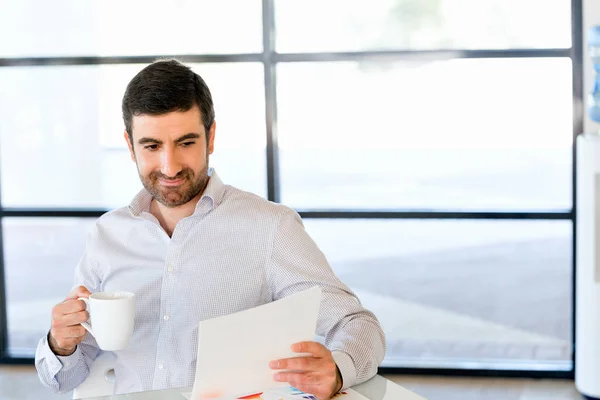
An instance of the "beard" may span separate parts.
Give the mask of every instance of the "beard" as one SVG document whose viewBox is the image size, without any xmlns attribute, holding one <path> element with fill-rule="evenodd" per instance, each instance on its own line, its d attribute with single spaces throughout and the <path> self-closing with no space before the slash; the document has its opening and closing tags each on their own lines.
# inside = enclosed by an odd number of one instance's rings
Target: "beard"
<svg viewBox="0 0 600 400">
<path fill-rule="evenodd" d="M 148 176 L 139 175 L 142 183 L 145 188 L 152 196 L 156 200 L 165 206 L 170 208 L 174 208 L 182 205 L 194 199 L 205 187 L 209 179 L 208 172 L 208 162 L 197 174 L 190 168 L 184 168 L 174 177 L 168 177 L 158 171 L 151 172 Z M 175 187 L 167 187 L 163 186 L 159 183 L 159 179 L 172 180 L 183 180 L 183 183 Z"/>
</svg>

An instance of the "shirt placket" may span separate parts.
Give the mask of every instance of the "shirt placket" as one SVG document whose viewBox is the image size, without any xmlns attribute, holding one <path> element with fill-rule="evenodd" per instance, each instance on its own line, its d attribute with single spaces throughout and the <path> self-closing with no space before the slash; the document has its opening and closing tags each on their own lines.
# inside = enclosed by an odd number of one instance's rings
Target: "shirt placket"
<svg viewBox="0 0 600 400">
<path fill-rule="evenodd" d="M 181 261 L 179 255 L 184 241 L 188 234 L 190 224 L 190 220 L 182 220 L 177 226 L 168 244 L 164 264 L 163 276 L 161 288 L 160 307 L 159 319 L 157 323 L 159 327 L 157 346 L 157 352 L 153 385 L 153 390 L 156 390 L 172 386 L 172 380 L 176 373 L 175 369 L 177 368 L 176 361 L 172 357 L 173 352 L 169 346 L 173 344 L 174 333 L 173 328 L 173 318 L 175 317 L 172 313 L 174 309 L 174 304 L 177 300 L 178 287 L 177 286 L 177 276 Z"/>
</svg>

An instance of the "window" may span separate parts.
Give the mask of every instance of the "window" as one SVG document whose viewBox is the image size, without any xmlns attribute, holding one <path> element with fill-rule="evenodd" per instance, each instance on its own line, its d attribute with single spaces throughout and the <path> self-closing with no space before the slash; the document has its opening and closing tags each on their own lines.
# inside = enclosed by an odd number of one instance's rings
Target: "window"
<svg viewBox="0 0 600 400">
<path fill-rule="evenodd" d="M 475 361 L 499 365 L 506 363 L 553 363 L 565 366 L 571 359 L 571 288 L 568 284 L 572 274 L 571 237 L 571 221 L 475 220 L 358 219 L 346 220 L 311 219 L 304 224 L 325 253 L 337 276 L 354 290 L 365 306 L 372 310 L 379 319 L 386 333 L 388 346 L 384 366 L 413 365 L 436 367 Z"/>
<path fill-rule="evenodd" d="M 77 66 L 13 67 L 0 69 L 0 86 L 3 94 L 0 98 L 0 118 L 5 122 L 0 126 L 2 181 L 2 204 L 6 207 L 70 207 L 115 208 L 128 203 L 141 187 L 137 172 L 129 156 L 123 134 L 124 128 L 121 115 L 121 100 L 127 83 L 140 69 L 140 65 L 91 65 Z M 264 122 L 264 90 L 262 66 L 255 63 L 192 64 L 194 69 L 204 77 L 213 92 L 218 126 L 216 137 L 218 148 L 210 162 L 227 181 L 264 196 L 266 192 Z M 240 161 L 248 168 L 242 173 L 234 165 Z M 28 165 L 23 166 L 23 154 L 27 154 Z M 23 185 L 33 181 L 36 185 Z"/>
<path fill-rule="evenodd" d="M 525 2 L 517 0 L 381 0 L 374 2 L 355 0 L 332 0 L 325 2 L 314 0 L 297 1 L 275 0 L 276 27 L 277 31 L 276 50 L 283 53 L 343 51 L 466 49 L 567 48 L 571 46 L 571 3 L 563 0 L 552 2 L 541 0 L 529 0 Z M 539 9 L 544 9 L 542 16 Z"/>
<path fill-rule="evenodd" d="M 27 1 L 16 3 L 5 2 L 0 19 L 0 37 L 13 39 L 3 41 L 0 47 L 0 57 L 20 58 L 25 57 L 96 56 L 127 56 L 249 53 L 259 53 L 262 49 L 261 9 L 259 0 L 222 0 L 217 2 L 208 0 L 177 0 L 167 5 L 163 2 L 155 0 L 136 0 L 124 2 L 116 0 L 82 2 L 75 0 L 54 0 L 50 2 Z"/>
<path fill-rule="evenodd" d="M 121 98 L 131 76 L 158 57 L 177 56 L 205 78 L 214 96 L 217 126 L 216 149 L 210 161 L 225 182 L 298 209 L 310 234 L 325 253 L 335 272 L 380 319 L 389 340 L 384 368 L 486 370 L 493 375 L 505 370 L 572 375 L 574 191 L 573 136 L 582 130 L 581 105 L 581 1 L 455 0 L 250 0 L 141 2 L 55 0 L 46 4 L 29 1 L 1 6 L 0 41 L 0 190 L 4 282 L 0 286 L 0 348 L 10 357 L 32 357 L 37 341 L 48 330 L 50 308 L 70 290 L 74 267 L 80 257 L 90 225 L 106 210 L 126 205 L 141 186 L 122 137 Z"/>
<path fill-rule="evenodd" d="M 278 68 L 278 115 L 282 202 L 303 209 L 366 209 L 507 210 L 569 210 L 572 205 L 571 179 L 572 151 L 572 68 L 568 58 L 525 59 L 504 58 L 500 59 L 464 59 L 418 63 L 344 62 L 322 63 L 282 63 Z"/>
</svg>

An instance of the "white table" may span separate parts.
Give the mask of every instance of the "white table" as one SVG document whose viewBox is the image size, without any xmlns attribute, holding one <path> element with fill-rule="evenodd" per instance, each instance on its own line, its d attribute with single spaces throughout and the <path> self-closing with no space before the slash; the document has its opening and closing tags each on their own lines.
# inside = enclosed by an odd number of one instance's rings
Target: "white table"
<svg viewBox="0 0 600 400">
<path fill-rule="evenodd" d="M 371 400 L 427 400 L 382 377 L 378 375 L 370 380 L 352 388 Z M 117 395 L 91 398 L 87 400 L 185 400 L 181 393 L 188 392 L 192 392 L 192 387 L 187 388 L 169 389 L 165 390 L 141 392 L 129 394 Z"/>
</svg>

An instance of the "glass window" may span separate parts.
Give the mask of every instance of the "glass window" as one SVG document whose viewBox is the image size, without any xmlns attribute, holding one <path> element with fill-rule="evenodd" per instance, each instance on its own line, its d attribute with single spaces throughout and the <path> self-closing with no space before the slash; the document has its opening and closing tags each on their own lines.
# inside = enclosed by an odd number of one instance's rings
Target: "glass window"
<svg viewBox="0 0 600 400">
<path fill-rule="evenodd" d="M 572 49 L 571 0 L 518 0 L 272 0 L 275 20 L 274 41 L 276 53 L 419 51 L 448 51 L 448 59 L 432 60 L 422 53 L 397 61 L 361 59 L 355 62 L 276 62 L 277 136 L 280 202 L 300 210 L 382 210 L 533 212 L 572 210 L 573 90 L 573 67 L 570 57 L 534 57 L 535 49 Z M 129 64 L 19 66 L 18 59 L 36 57 L 120 57 L 217 54 L 263 54 L 262 0 L 174 0 L 166 4 L 157 0 L 58 0 L 46 2 L 0 0 L 0 59 L 14 59 L 14 66 L 0 67 L 0 208 L 114 208 L 126 205 L 142 186 L 123 137 L 121 101 L 127 83 L 145 65 Z M 572 368 L 573 224 L 572 220 L 478 220 L 466 214 L 457 219 L 304 219 L 306 229 L 327 257 L 336 274 L 380 320 L 389 341 L 383 367 L 539 369 L 546 363 Z M 33 356 L 38 341 L 49 329 L 52 309 L 72 288 L 74 269 L 83 252 L 87 235 L 96 218 L 2 217 L 2 231 L 9 356 Z M 187 63 L 207 81 L 215 102 L 217 128 L 215 152 L 209 160 L 225 183 L 267 197 L 264 63 L 260 62 Z M 464 58 L 454 50 L 520 50 L 531 50 L 530 58 Z"/>
<path fill-rule="evenodd" d="M 400 366 L 429 361 L 429 366 L 441 366 L 443 362 L 473 361 L 478 362 L 558 362 L 571 360 L 572 276 L 572 226 L 570 221 L 456 220 L 305 220 L 306 229 L 321 248 L 338 276 L 355 291 L 362 303 L 378 317 L 386 333 L 388 345 L 384 366 Z"/>
<path fill-rule="evenodd" d="M 223 53 L 256 53 L 262 51 L 262 9 L 260 0 L 177 0 L 167 3 L 156 0 L 105 0 L 99 1 L 55 0 L 50 2 L 28 1 L 15 2 L 0 0 L 0 38 L 0 57 L 91 56 L 173 55 Z"/>
<path fill-rule="evenodd" d="M 0 69 L 0 120 L 2 200 L 4 207 L 116 207 L 126 205 L 141 187 L 135 166 L 130 159 L 123 135 L 124 128 L 121 113 L 121 101 L 127 83 L 144 65 L 103 65 L 98 66 L 10 67 Z M 212 92 L 215 104 L 217 130 L 214 155 L 210 161 L 224 181 L 264 196 L 266 191 L 264 95 L 263 69 L 261 64 L 234 63 L 230 64 L 196 64 L 192 67 L 204 77 Z"/>
<path fill-rule="evenodd" d="M 75 268 L 83 253 L 88 232 L 96 219 L 56 218 L 3 218 L 3 224 L 5 281 L 8 317 L 8 338 L 10 351 L 30 353 L 34 351 L 38 342 L 50 329 L 52 307 L 63 300 L 72 288 Z"/>
<path fill-rule="evenodd" d="M 282 202 L 301 209 L 392 209 L 396 208 L 450 210 L 568 210 L 571 206 L 572 142 L 572 73 L 570 59 L 551 58 L 547 59 L 467 59 L 411 63 L 340 62 L 336 63 L 285 63 L 278 65 L 278 111 Z"/>
<path fill-rule="evenodd" d="M 276 30 L 276 47 L 279 52 L 357 51 L 378 50 L 485 49 L 542 48 L 569 48 L 571 44 L 571 19 L 570 0 L 549 1 L 545 0 L 389 0 L 376 1 L 356 0 L 275 0 Z"/>
</svg>

